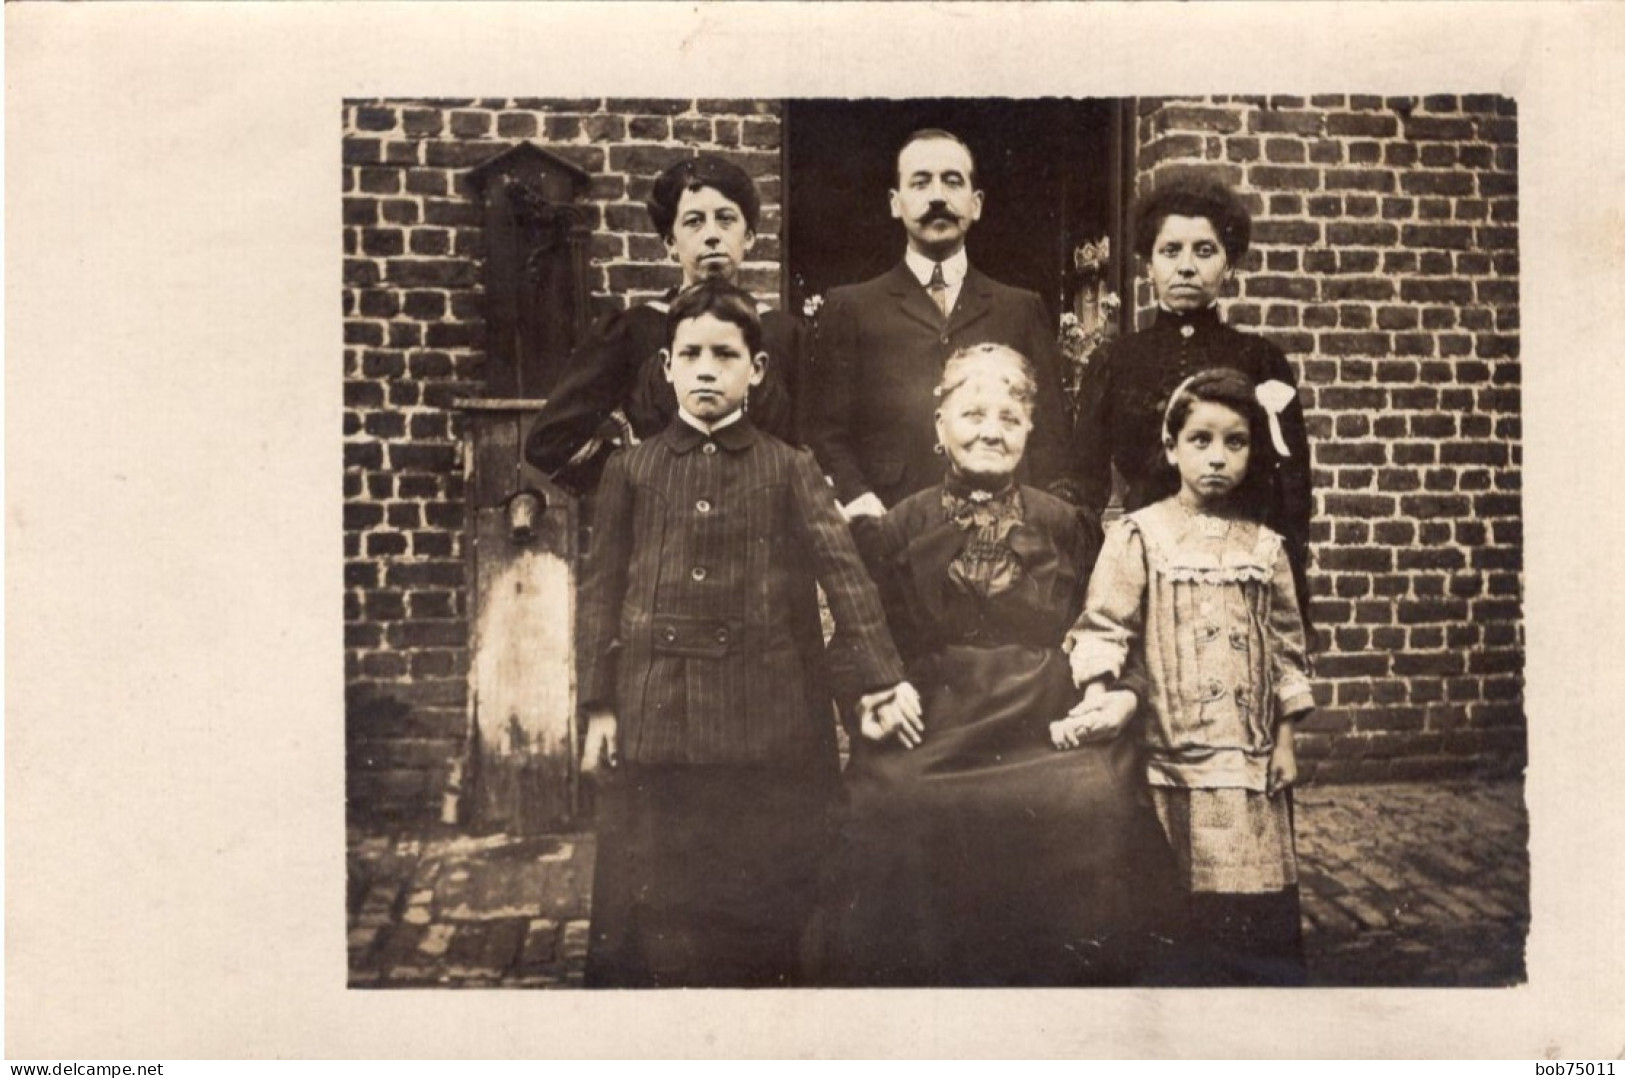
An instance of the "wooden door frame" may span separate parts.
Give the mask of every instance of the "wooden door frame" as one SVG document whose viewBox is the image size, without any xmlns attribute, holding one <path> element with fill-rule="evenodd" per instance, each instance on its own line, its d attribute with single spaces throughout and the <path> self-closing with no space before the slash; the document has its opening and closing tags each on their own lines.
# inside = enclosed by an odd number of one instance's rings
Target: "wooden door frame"
<svg viewBox="0 0 1625 1078">
<path fill-rule="evenodd" d="M 1132 208 L 1136 175 L 1138 170 L 1137 98 L 1122 98 L 1113 103 L 1109 136 L 1109 202 L 1108 215 L 1111 222 L 1110 238 L 1113 255 L 1108 267 L 1108 286 L 1121 300 L 1116 316 L 1118 333 L 1125 334 L 1134 329 L 1134 265 Z"/>
</svg>

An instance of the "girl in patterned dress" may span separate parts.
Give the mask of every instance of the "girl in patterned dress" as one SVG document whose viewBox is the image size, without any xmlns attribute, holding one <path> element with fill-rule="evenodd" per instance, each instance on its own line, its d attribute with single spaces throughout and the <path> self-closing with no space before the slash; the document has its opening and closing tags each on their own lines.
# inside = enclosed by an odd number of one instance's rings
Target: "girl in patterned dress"
<svg viewBox="0 0 1625 1078">
<path fill-rule="evenodd" d="M 1069 635 L 1071 675 L 1090 701 L 1136 657 L 1151 683 L 1144 723 L 1148 779 L 1158 816 L 1179 860 L 1188 899 L 1189 926 L 1176 979 L 1193 984 L 1301 984 L 1305 980 L 1289 790 L 1297 776 L 1292 727 L 1314 707 L 1306 670 L 1304 631 L 1291 568 L 1281 535 L 1248 516 L 1245 507 L 1258 504 L 1248 486 L 1269 473 L 1271 443 L 1253 381 L 1233 370 L 1217 369 L 1194 374 L 1173 392 L 1164 420 L 1165 456 L 1180 478 L 1178 494 L 1128 515 L 1110 529 L 1089 588 L 1085 611 Z M 1080 719 L 1066 718 L 1051 727 L 1056 744 L 1065 746 L 1087 733 Z"/>
</svg>

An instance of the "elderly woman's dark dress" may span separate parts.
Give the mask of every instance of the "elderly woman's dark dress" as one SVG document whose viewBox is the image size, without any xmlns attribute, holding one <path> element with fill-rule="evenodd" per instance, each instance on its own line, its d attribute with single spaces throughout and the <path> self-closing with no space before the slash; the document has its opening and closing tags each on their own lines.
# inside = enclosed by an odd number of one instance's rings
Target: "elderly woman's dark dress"
<svg viewBox="0 0 1625 1078">
<path fill-rule="evenodd" d="M 1180 891 L 1171 855 L 1151 810 L 1132 728 L 1106 744 L 1059 752 L 1050 745 L 1048 726 L 1079 700 L 1060 641 L 1079 613 L 1095 549 L 1072 506 L 1032 488 L 1010 487 L 1000 496 L 974 495 L 951 476 L 945 484 L 908 497 L 881 520 L 876 572 L 895 640 L 924 703 L 926 738 L 916 749 L 856 739 L 848 775 L 849 809 L 828 920 L 833 943 L 829 976 L 836 983 L 868 985 L 1045 985 L 1137 983 L 1154 964 Z"/>
</svg>

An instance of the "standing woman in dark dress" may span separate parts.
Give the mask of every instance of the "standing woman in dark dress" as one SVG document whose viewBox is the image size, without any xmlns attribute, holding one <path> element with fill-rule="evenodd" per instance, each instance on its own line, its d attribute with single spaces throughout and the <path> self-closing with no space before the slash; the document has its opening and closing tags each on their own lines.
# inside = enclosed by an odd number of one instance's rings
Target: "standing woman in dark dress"
<svg viewBox="0 0 1625 1078">
<path fill-rule="evenodd" d="M 1124 480 L 1123 510 L 1131 513 L 1175 493 L 1169 469 L 1163 465 L 1162 423 L 1171 393 L 1190 375 L 1211 368 L 1232 368 L 1245 374 L 1257 388 L 1257 398 L 1269 417 L 1270 435 L 1278 462 L 1260 488 L 1259 505 L 1246 507 L 1251 515 L 1284 537 L 1305 624 L 1309 625 L 1307 576 L 1312 499 L 1309 446 L 1293 368 L 1280 350 L 1264 338 L 1228 327 L 1219 319 L 1218 294 L 1249 247 L 1252 220 L 1236 193 L 1211 178 L 1185 175 L 1162 184 L 1136 208 L 1133 247 L 1145 266 L 1159 304 L 1153 325 L 1110 343 L 1093 358 L 1085 371 L 1074 435 L 1084 507 L 1099 512 L 1106 507 L 1112 488 L 1111 468 L 1114 464 Z"/>
<path fill-rule="evenodd" d="M 664 375 L 659 353 L 667 346 L 667 313 L 677 289 L 664 297 L 612 315 L 593 327 L 543 407 L 526 441 L 526 460 L 560 486 L 580 495 L 593 491 L 615 442 L 638 442 L 665 430 L 677 413 L 676 398 Z M 761 201 L 752 180 L 741 168 L 720 157 L 702 154 L 671 165 L 655 179 L 646 207 L 671 256 L 682 268 L 682 289 L 710 279 L 736 283 L 741 264 L 754 245 Z M 751 390 L 746 408 L 755 427 L 798 445 L 792 404 L 802 348 L 801 324 L 793 317 L 758 303 L 767 362 L 763 382 Z"/>
<path fill-rule="evenodd" d="M 981 343 L 950 356 L 942 376 L 935 430 L 948 467 L 944 482 L 904 499 L 879 520 L 873 566 L 891 631 L 924 709 L 919 720 L 866 697 L 847 775 L 848 812 L 825 924 L 833 939 L 824 980 L 843 985 L 950 986 L 1130 984 L 1149 981 L 1171 926 L 1164 917 L 1181 901 L 1173 856 L 1153 813 L 1130 723 L 1136 695 L 1118 687 L 1085 714 L 1060 643 L 1081 609 L 1095 545 L 1074 506 L 1012 480 L 1031 430 L 1036 386 L 1029 363 L 1009 347 Z M 1082 721 L 1085 745 L 1067 752 L 1050 727 L 1071 712 Z"/>
</svg>

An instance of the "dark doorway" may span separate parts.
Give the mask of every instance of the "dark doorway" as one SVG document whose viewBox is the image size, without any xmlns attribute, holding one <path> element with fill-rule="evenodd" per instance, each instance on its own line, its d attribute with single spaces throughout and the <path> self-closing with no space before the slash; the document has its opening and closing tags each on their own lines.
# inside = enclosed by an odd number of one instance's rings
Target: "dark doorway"
<svg viewBox="0 0 1625 1078">
<path fill-rule="evenodd" d="M 943 127 L 961 136 L 973 151 L 986 206 L 967 243 L 974 263 L 1000 281 L 1039 293 L 1055 318 L 1070 304 L 1068 269 L 1074 248 L 1110 235 L 1114 254 L 1124 251 L 1120 243 L 1124 168 L 1123 102 L 1117 99 L 1021 99 L 789 100 L 785 110 L 787 293 L 788 310 L 800 313 L 806 300 L 837 285 L 861 281 L 885 272 L 901 258 L 905 243 L 903 229 L 889 214 L 887 193 L 895 184 L 895 153 L 909 133 L 924 127 Z"/>
</svg>

